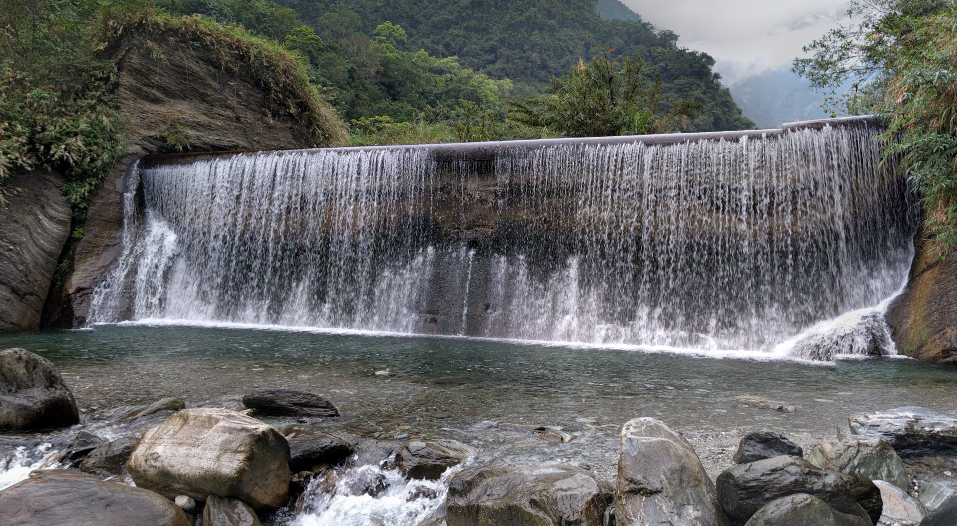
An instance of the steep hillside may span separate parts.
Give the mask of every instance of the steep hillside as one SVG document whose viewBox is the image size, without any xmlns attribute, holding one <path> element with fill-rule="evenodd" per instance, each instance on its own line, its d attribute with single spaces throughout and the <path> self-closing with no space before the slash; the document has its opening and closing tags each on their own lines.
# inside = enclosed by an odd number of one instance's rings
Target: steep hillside
<svg viewBox="0 0 957 526">
<path fill-rule="evenodd" d="M 754 121 L 761 128 L 776 127 L 785 122 L 823 118 L 827 115 L 822 107 L 826 94 L 812 89 L 807 80 L 792 72 L 789 63 L 779 68 L 743 79 L 729 87 L 735 99 L 745 115 Z"/>
<path fill-rule="evenodd" d="M 657 31 L 649 24 L 637 21 L 605 20 L 598 13 L 593 0 L 478 0 L 442 0 L 426 3 L 410 0 L 366 0 L 344 4 L 336 0 L 279 0 L 279 4 L 295 9 L 302 21 L 316 21 L 316 33 L 325 41 L 338 41 L 349 36 L 339 32 L 351 22 L 357 23 L 363 33 L 370 35 L 384 21 L 400 25 L 408 35 L 406 49 L 421 49 L 437 57 L 457 56 L 462 65 L 482 72 L 496 79 L 508 78 L 517 83 L 519 92 L 525 84 L 528 90 L 542 90 L 550 77 L 562 75 L 579 62 L 611 48 L 615 56 L 641 56 L 652 65 L 648 75 L 660 77 L 662 91 L 661 104 L 667 109 L 683 100 L 700 102 L 706 109 L 706 116 L 695 125 L 699 131 L 748 128 L 753 125 L 740 111 L 712 68 L 715 60 L 707 54 L 678 48 L 676 35 L 669 30 Z"/>
<path fill-rule="evenodd" d="M 631 21 L 641 23 L 642 21 L 640 16 L 618 0 L 597 0 L 595 8 L 598 13 L 602 18 L 610 20 L 620 20 Z"/>
</svg>

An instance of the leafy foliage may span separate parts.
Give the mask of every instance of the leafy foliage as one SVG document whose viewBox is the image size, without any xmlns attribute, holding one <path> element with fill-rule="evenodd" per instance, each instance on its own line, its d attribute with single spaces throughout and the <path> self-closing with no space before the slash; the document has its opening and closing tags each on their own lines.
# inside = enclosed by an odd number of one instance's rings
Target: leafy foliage
<svg viewBox="0 0 957 526">
<path fill-rule="evenodd" d="M 0 173 L 0 185 L 13 170 L 44 167 L 58 171 L 67 178 L 65 192 L 77 218 L 85 217 L 87 201 L 96 184 L 122 150 L 122 129 L 120 116 L 106 104 L 112 65 L 94 58 L 94 40 L 90 38 L 90 25 L 102 8 L 98 1 L 47 0 L 38 2 L 24 3 L 4 1 L 0 8 L 0 24 L 4 28 L 0 38 Z"/>
<path fill-rule="evenodd" d="M 650 82 L 659 77 L 661 83 L 659 103 L 663 112 L 670 113 L 685 101 L 695 101 L 705 107 L 693 124 L 694 131 L 725 130 L 753 127 L 753 123 L 741 114 L 727 89 L 721 85 L 719 76 L 711 70 L 714 60 L 706 54 L 677 48 L 677 35 L 669 31 L 658 31 L 645 22 L 603 19 L 597 14 L 594 0 L 441 0 L 426 2 L 411 0 L 366 0 L 351 2 L 336 0 L 277 0 L 280 4 L 295 9 L 303 21 L 314 21 L 317 34 L 326 42 L 347 40 L 347 34 L 370 34 L 383 22 L 400 25 L 408 35 L 405 49 L 421 49 L 435 57 L 455 57 L 463 67 L 482 72 L 493 79 L 511 79 L 514 90 L 505 97 L 522 98 L 537 94 L 548 87 L 551 77 L 560 76 L 576 66 L 580 58 L 588 61 L 599 52 L 600 46 L 615 48 L 631 56 L 640 56 L 647 65 L 645 72 Z M 347 49 L 361 48 L 361 38 L 348 39 Z"/>
<path fill-rule="evenodd" d="M 795 69 L 817 86 L 832 86 L 845 81 L 853 81 L 855 88 L 847 98 L 837 100 L 857 112 L 877 112 L 886 116 L 888 125 L 885 136 L 889 141 L 888 156 L 900 159 L 901 166 L 916 184 L 923 196 L 927 225 L 936 240 L 957 246 L 957 74 L 957 5 L 948 0 L 854 0 L 849 13 L 861 21 L 855 25 L 836 29 L 806 47 L 814 56 L 796 61 Z"/>
<path fill-rule="evenodd" d="M 78 221 L 85 219 L 87 203 L 98 183 L 124 149 L 122 116 L 111 106 L 115 67 L 107 50 L 133 31 L 154 36 L 164 33 L 201 47 L 218 60 L 223 70 L 246 75 L 269 94 L 276 113 L 289 115 L 305 125 L 316 144 L 344 143 L 347 134 L 337 116 L 309 80 L 303 57 L 321 52 L 321 42 L 310 28 L 293 27 L 286 42 L 294 53 L 272 41 L 253 36 L 238 27 L 224 27 L 208 19 L 173 17 L 154 10 L 152 0 L 43 0 L 28 2 L 0 1 L 0 185 L 16 169 L 48 168 L 66 176 L 65 193 Z M 282 32 L 297 20 L 294 12 L 267 2 L 235 1 L 236 5 L 252 6 L 249 20 L 263 31 Z"/>
<path fill-rule="evenodd" d="M 512 103 L 514 118 L 529 125 L 548 128 L 564 136 L 598 136 L 646 134 L 687 129 L 696 112 L 703 109 L 703 105 L 693 102 L 676 106 L 674 114 L 664 116 L 659 113 L 660 82 L 656 80 L 650 87 L 645 73 L 646 65 L 642 58 L 618 60 L 608 57 L 613 50 L 608 50 L 608 55 L 596 55 L 589 64 L 582 61 L 563 77 L 552 77 L 548 95 Z"/>
</svg>

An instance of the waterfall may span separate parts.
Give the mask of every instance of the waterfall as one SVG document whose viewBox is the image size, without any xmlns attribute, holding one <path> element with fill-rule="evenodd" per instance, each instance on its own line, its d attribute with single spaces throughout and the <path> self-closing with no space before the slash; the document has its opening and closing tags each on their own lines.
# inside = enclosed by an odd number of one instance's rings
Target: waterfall
<svg viewBox="0 0 957 526">
<path fill-rule="evenodd" d="M 123 257 L 94 293 L 91 321 L 158 320 L 236 323 L 611 344 L 767 351 L 826 319 L 879 304 L 903 285 L 912 257 L 916 215 L 905 179 L 881 159 L 880 126 L 866 118 L 756 132 L 569 140 L 263 152 L 142 162 L 127 205 Z"/>
</svg>

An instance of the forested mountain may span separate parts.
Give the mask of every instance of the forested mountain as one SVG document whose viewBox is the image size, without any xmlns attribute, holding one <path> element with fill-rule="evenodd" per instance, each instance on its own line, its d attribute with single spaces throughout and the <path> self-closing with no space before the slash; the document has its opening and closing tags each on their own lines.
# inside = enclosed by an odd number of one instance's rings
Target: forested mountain
<svg viewBox="0 0 957 526">
<path fill-rule="evenodd" d="M 292 8 L 305 23 L 312 24 L 322 41 L 348 44 L 350 36 L 342 30 L 357 22 L 360 34 L 371 35 L 379 25 L 388 22 L 400 26 L 408 37 L 398 49 L 423 50 L 435 57 L 457 57 L 460 64 L 496 79 L 512 79 L 516 95 L 526 95 L 544 89 L 549 78 L 565 74 L 583 59 L 587 61 L 603 48 L 620 57 L 640 56 L 651 65 L 647 74 L 660 79 L 662 109 L 668 111 L 683 101 L 700 102 L 706 109 L 694 120 L 693 129 L 701 131 L 747 128 L 753 125 L 736 106 L 728 89 L 721 85 L 719 76 L 712 71 L 713 58 L 704 53 L 678 48 L 676 34 L 667 30 L 656 31 L 651 25 L 643 22 L 604 19 L 598 14 L 594 0 L 442 0 L 423 2 L 416 0 L 278 0 L 279 4 Z"/>
<path fill-rule="evenodd" d="M 631 21 L 641 23 L 642 21 L 640 16 L 618 0 L 597 0 L 596 5 L 596 10 L 601 17 L 610 20 L 620 20 Z"/>
<path fill-rule="evenodd" d="M 778 68 L 742 79 L 729 88 L 746 116 L 752 119 L 761 128 L 776 127 L 785 122 L 825 118 L 828 114 L 824 108 L 826 93 L 813 90 L 808 81 L 790 70 L 792 64 L 788 63 Z"/>
</svg>

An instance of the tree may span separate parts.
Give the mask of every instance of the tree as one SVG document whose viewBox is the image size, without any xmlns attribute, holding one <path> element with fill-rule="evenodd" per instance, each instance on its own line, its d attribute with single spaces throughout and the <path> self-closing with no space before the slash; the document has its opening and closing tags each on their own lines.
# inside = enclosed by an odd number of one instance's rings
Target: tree
<svg viewBox="0 0 957 526">
<path fill-rule="evenodd" d="M 795 61 L 794 69 L 819 87 L 835 87 L 849 80 L 854 83 L 849 95 L 832 96 L 832 104 L 843 104 L 854 113 L 877 113 L 886 117 L 887 127 L 884 137 L 889 143 L 885 156 L 899 158 L 900 166 L 916 184 L 922 195 L 926 225 L 934 238 L 952 246 L 957 245 L 957 75 L 957 30 L 957 5 L 948 0 L 854 0 L 848 14 L 859 21 L 855 25 L 836 28 L 804 49 L 813 53 L 812 57 Z"/>
<path fill-rule="evenodd" d="M 649 82 L 646 64 L 640 57 L 617 60 L 611 57 L 612 48 L 605 53 L 597 55 L 588 63 L 582 60 L 564 76 L 552 78 L 548 90 L 548 95 L 511 103 L 513 118 L 528 125 L 543 127 L 564 136 L 599 136 L 628 135 L 679 131 L 682 122 L 681 117 L 692 118 L 703 106 L 693 102 L 683 102 L 676 105 L 675 112 L 670 115 L 662 115 L 658 109 L 661 87 L 659 78 Z"/>
</svg>

